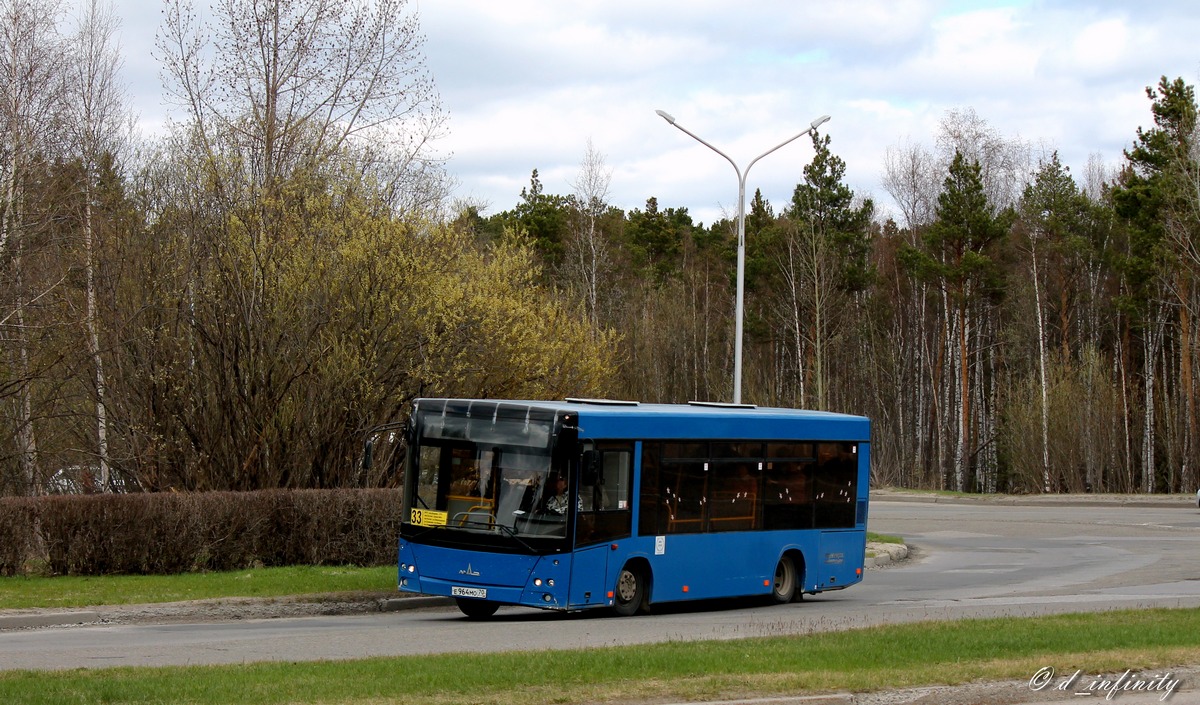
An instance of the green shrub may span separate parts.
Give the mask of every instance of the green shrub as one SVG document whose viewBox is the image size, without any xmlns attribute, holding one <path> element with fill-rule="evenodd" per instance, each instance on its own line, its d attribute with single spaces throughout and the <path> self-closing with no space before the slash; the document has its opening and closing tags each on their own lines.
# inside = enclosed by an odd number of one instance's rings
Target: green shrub
<svg viewBox="0 0 1200 705">
<path fill-rule="evenodd" d="M 0 575 L 11 575 L 23 572 L 26 563 L 37 556 L 35 545 L 37 515 L 37 502 L 34 498 L 5 498 L 0 506 Z"/>
<path fill-rule="evenodd" d="M 137 574 L 165 574 L 210 570 L 234 570 L 254 566 L 317 565 L 382 565 L 394 561 L 400 514 L 400 498 L 398 490 L 268 490 L 252 492 L 172 493 L 112 495 L 82 495 L 0 499 L 0 575 L 20 574 L 29 563 L 45 564 L 51 573 L 68 575 Z"/>
</svg>

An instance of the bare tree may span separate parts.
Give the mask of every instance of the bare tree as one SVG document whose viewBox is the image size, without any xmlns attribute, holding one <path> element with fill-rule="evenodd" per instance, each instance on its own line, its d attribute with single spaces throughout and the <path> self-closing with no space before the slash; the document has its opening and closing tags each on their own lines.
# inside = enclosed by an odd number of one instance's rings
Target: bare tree
<svg viewBox="0 0 1200 705">
<path fill-rule="evenodd" d="M 886 150 L 882 183 L 884 188 L 899 206 L 910 234 L 928 225 L 934 221 L 944 167 L 940 168 L 934 155 L 920 144 L 907 144 L 897 147 L 890 147 Z"/>
<path fill-rule="evenodd" d="M 126 107 L 124 88 L 119 82 L 120 57 L 116 41 L 118 22 L 110 2 L 88 0 L 73 38 L 73 66 L 68 76 L 67 88 L 69 117 L 67 130 L 82 166 L 83 213 L 81 226 L 84 245 L 85 295 L 84 322 L 86 347 L 92 369 L 92 387 L 95 401 L 96 451 L 99 468 L 99 486 L 102 492 L 111 490 L 108 430 L 107 386 L 101 345 L 97 307 L 97 229 L 95 207 L 95 192 L 102 160 L 121 151 L 131 125 Z"/>
<path fill-rule="evenodd" d="M 356 156 L 359 167 L 388 162 L 394 168 L 424 168 L 430 139 L 439 134 L 444 121 L 436 91 L 425 68 L 416 13 L 408 13 L 406 0 L 217 0 L 214 21 L 201 25 L 188 0 L 166 0 L 164 28 L 156 43 L 167 79 L 169 94 L 183 106 L 212 164 L 236 165 L 228 172 L 214 174 L 229 197 L 236 186 L 269 192 L 279 180 L 298 169 L 315 169 Z M 382 145 L 391 145 L 405 158 L 385 160 Z"/>
<path fill-rule="evenodd" d="M 985 191 L 989 200 L 998 211 L 1016 203 L 1025 187 L 1032 171 L 1033 159 L 1031 145 L 1018 138 L 1005 138 L 971 108 L 947 111 L 941 123 L 937 141 L 941 163 L 947 170 L 956 153 L 961 153 L 967 160 L 979 163 Z"/>
<path fill-rule="evenodd" d="M 594 327 L 599 322 L 601 280 L 611 275 L 612 260 L 609 242 L 603 230 L 603 217 L 609 208 L 608 201 L 612 170 L 605 165 L 604 156 L 597 151 L 589 138 L 580 171 L 574 184 L 573 215 L 572 226 L 568 236 L 565 264 L 570 280 L 581 286 L 588 315 Z"/>
<path fill-rule="evenodd" d="M 34 423 L 31 351 L 27 333 L 26 308 L 39 294 L 30 292 L 22 261 L 26 252 L 25 236 L 31 225 L 27 217 L 25 183 L 31 163 L 59 124 L 63 82 L 62 45 L 58 30 L 61 7 L 55 0 L 3 0 L 0 4 L 0 143 L 3 147 L 3 161 L 0 165 L 0 185 L 4 201 L 0 221 L 0 258 L 10 278 L 11 312 L 4 316 L 5 329 L 16 345 L 12 353 L 19 397 L 16 401 L 16 429 L 17 451 L 26 492 L 36 492 L 38 485 L 38 449 Z"/>
</svg>

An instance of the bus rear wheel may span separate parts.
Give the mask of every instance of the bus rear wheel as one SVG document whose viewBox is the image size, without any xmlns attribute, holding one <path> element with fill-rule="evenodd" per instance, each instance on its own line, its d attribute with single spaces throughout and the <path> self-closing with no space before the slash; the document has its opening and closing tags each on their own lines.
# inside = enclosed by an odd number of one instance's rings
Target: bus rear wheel
<svg viewBox="0 0 1200 705">
<path fill-rule="evenodd" d="M 635 567 L 626 566 L 621 569 L 617 582 L 614 597 L 613 611 L 620 616 L 633 616 L 642 608 L 646 592 L 646 580 L 642 571 Z"/>
<path fill-rule="evenodd" d="M 456 600 L 459 610 L 470 619 L 484 619 L 490 617 L 495 614 L 500 604 L 491 601 L 467 598 L 459 598 Z"/>
<path fill-rule="evenodd" d="M 782 556 L 775 570 L 772 592 L 772 598 L 775 603 L 782 604 L 791 602 L 796 595 L 797 587 L 797 572 L 793 560 L 788 556 Z"/>
</svg>

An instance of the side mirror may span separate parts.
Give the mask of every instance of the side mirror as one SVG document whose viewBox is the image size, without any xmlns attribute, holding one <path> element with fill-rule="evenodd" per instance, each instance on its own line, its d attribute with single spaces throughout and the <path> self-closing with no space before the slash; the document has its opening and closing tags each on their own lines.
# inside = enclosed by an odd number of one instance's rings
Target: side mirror
<svg viewBox="0 0 1200 705">
<path fill-rule="evenodd" d="M 584 451 L 582 458 L 581 477 L 582 485 L 585 486 L 603 484 L 603 478 L 600 469 L 600 453 L 590 449 Z"/>
</svg>

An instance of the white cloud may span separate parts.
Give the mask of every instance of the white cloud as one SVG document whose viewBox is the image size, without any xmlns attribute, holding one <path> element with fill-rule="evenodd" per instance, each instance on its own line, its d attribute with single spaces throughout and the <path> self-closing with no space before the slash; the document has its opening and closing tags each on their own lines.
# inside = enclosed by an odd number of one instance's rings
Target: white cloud
<svg viewBox="0 0 1200 705">
<path fill-rule="evenodd" d="M 1126 5 L 1098 0 L 1000 0 L 985 3 L 950 0 L 766 1 L 730 4 L 725 0 L 586 0 L 564 4 L 547 0 L 423 0 L 412 5 L 420 13 L 429 66 L 450 115 L 449 135 L 438 148 L 453 155 L 447 167 L 460 181 L 459 195 L 490 201 L 493 212 L 515 206 L 533 168 L 538 168 L 547 192 L 569 193 L 589 138 L 613 170 L 611 201 L 622 208 L 643 208 L 646 198 L 656 195 L 663 206 L 684 206 L 705 223 L 736 206 L 737 180 L 729 163 L 655 116 L 660 107 L 741 164 L 805 127 L 817 115 L 831 114 L 832 149 L 847 162 L 847 179 L 857 191 L 881 197 L 880 176 L 886 148 L 909 141 L 930 143 L 947 110 L 971 107 L 1001 134 L 1051 142 L 1078 174 L 1093 151 L 1112 164 L 1151 116 L 1144 90 L 1163 74 L 1196 83 L 1200 66 L 1194 38 L 1200 35 L 1200 11 L 1191 0 Z M 137 0 L 118 0 L 126 15 L 127 72 L 135 78 L 141 106 L 154 106 L 161 91 L 148 50 L 152 43 L 151 17 Z M 789 197 L 812 153 L 806 137 L 755 164 L 747 183 L 749 195 L 758 187 L 779 208 Z"/>
</svg>

